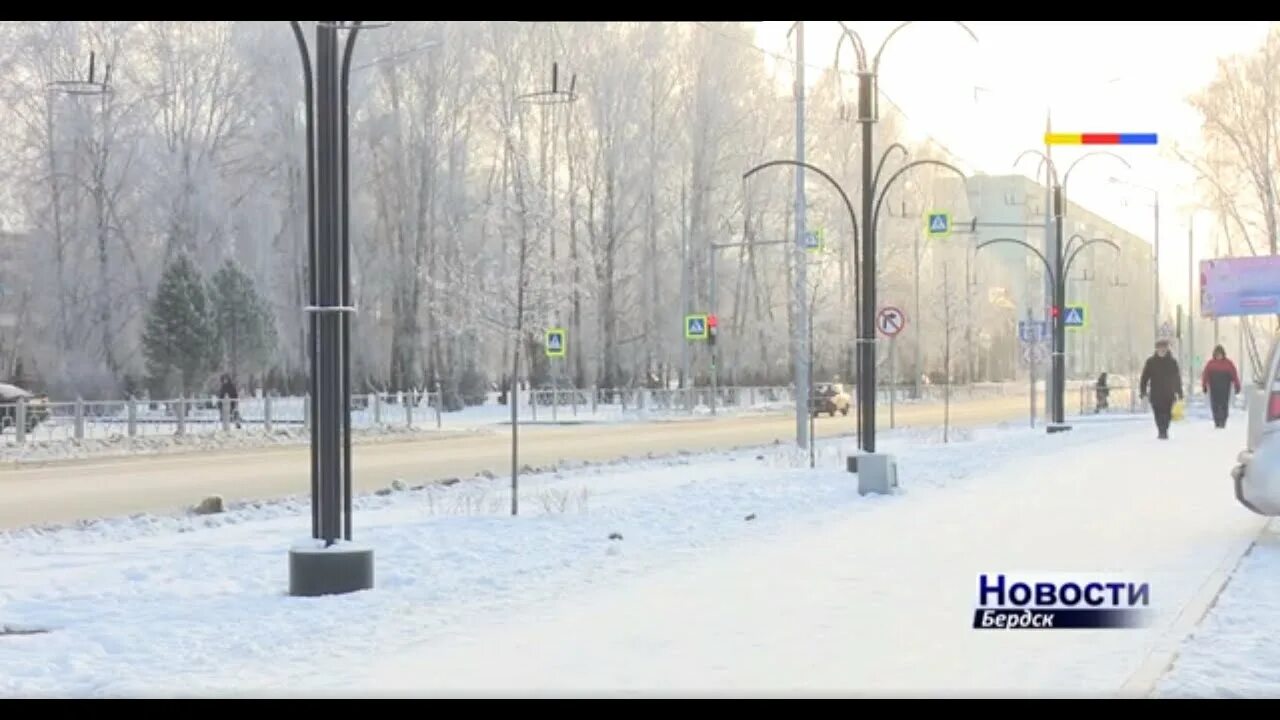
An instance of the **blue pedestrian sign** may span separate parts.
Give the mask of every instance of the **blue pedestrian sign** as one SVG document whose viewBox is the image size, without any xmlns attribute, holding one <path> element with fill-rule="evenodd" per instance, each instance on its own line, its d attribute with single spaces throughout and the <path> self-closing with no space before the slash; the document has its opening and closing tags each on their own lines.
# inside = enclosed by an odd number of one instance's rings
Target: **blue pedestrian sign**
<svg viewBox="0 0 1280 720">
<path fill-rule="evenodd" d="M 1024 343 L 1031 344 L 1043 342 L 1049 335 L 1048 324 L 1043 321 L 1018 321 L 1018 333 L 1020 341 Z"/>
<path fill-rule="evenodd" d="M 815 231 L 808 231 L 803 235 L 805 249 L 810 252 L 816 252 L 822 250 L 824 246 L 824 231 L 820 228 Z"/>
<path fill-rule="evenodd" d="M 933 211 L 926 214 L 926 229 L 927 233 L 930 238 L 939 238 L 949 236 L 951 232 L 951 217 L 949 213 L 938 211 Z"/>
<path fill-rule="evenodd" d="M 1062 322 L 1064 327 L 1070 329 L 1083 329 L 1087 324 L 1086 310 L 1084 306 L 1066 306 L 1064 309 Z"/>
<path fill-rule="evenodd" d="M 549 328 L 545 335 L 545 353 L 548 358 L 560 358 L 565 357 L 566 351 L 566 330 L 563 328 Z"/>
<path fill-rule="evenodd" d="M 685 317 L 685 337 L 689 340 L 706 340 L 708 337 L 708 316 L 705 314 L 692 314 Z"/>
</svg>

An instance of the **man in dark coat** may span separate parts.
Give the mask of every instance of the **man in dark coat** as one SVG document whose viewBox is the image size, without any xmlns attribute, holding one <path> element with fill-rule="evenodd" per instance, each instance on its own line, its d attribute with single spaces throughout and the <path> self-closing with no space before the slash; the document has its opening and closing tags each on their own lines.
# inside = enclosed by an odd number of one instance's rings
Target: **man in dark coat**
<svg viewBox="0 0 1280 720">
<path fill-rule="evenodd" d="M 234 422 L 238 430 L 241 426 L 241 422 L 238 405 L 238 391 L 236 385 L 230 375 L 225 374 L 221 376 L 221 383 L 218 394 L 218 399 L 230 400 L 228 409 L 229 413 L 229 419 Z"/>
<path fill-rule="evenodd" d="M 1236 394 L 1240 393 L 1241 385 L 1236 366 L 1227 358 L 1224 347 L 1219 345 L 1214 348 L 1212 358 L 1206 365 L 1202 374 L 1202 388 L 1209 396 L 1216 428 L 1225 428 L 1229 412 L 1231 393 L 1233 387 Z"/>
<path fill-rule="evenodd" d="M 1177 362 L 1170 353 L 1168 340 L 1161 339 L 1156 344 L 1155 353 L 1145 363 L 1140 382 L 1140 397 L 1144 399 L 1149 397 L 1158 431 L 1158 438 L 1164 440 L 1168 439 L 1168 430 L 1172 415 L 1173 403 L 1183 398 L 1180 370 Z"/>
</svg>

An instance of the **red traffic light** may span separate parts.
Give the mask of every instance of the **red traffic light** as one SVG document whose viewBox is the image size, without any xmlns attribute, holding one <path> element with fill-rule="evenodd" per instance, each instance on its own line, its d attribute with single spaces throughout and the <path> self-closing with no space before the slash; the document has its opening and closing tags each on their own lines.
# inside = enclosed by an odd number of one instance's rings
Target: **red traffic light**
<svg viewBox="0 0 1280 720">
<path fill-rule="evenodd" d="M 1052 306 L 1050 310 L 1051 314 L 1051 317 L 1055 318 L 1055 319 L 1059 317 L 1060 313 L 1060 308 L 1056 306 Z"/>
<path fill-rule="evenodd" d="M 716 328 L 718 323 L 717 316 L 713 314 L 709 314 L 707 317 L 707 322 L 708 328 Z"/>
</svg>

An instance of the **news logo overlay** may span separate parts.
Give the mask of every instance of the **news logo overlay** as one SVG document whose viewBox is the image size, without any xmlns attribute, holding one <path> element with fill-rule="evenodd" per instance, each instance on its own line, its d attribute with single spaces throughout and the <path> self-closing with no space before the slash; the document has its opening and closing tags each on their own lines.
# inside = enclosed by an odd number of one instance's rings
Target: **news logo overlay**
<svg viewBox="0 0 1280 720">
<path fill-rule="evenodd" d="M 1150 617 L 1150 583 L 1111 578 L 1088 577 L 1018 578 L 1001 574 L 978 576 L 978 597 L 972 627 L 978 629 L 1018 630 L 1025 629 L 1130 629 L 1147 627 Z"/>
</svg>

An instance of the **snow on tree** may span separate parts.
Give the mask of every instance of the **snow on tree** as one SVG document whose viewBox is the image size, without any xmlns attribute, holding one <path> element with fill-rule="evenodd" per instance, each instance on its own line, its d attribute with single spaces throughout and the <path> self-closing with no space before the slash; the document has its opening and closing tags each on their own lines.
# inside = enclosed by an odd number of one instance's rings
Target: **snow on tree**
<svg viewBox="0 0 1280 720">
<path fill-rule="evenodd" d="M 148 312 L 142 338 L 148 374 L 151 380 L 153 393 L 165 394 L 175 389 L 186 396 L 198 391 L 218 360 L 217 331 L 211 306 L 202 278 L 188 254 L 179 251 L 166 268 Z M 172 387 L 176 379 L 177 388 Z"/>
<path fill-rule="evenodd" d="M 260 371 L 268 364 L 275 349 L 277 338 L 274 314 L 258 292 L 254 280 L 233 260 L 228 259 L 212 278 L 209 289 L 219 362 L 238 381 L 243 370 Z"/>
</svg>

